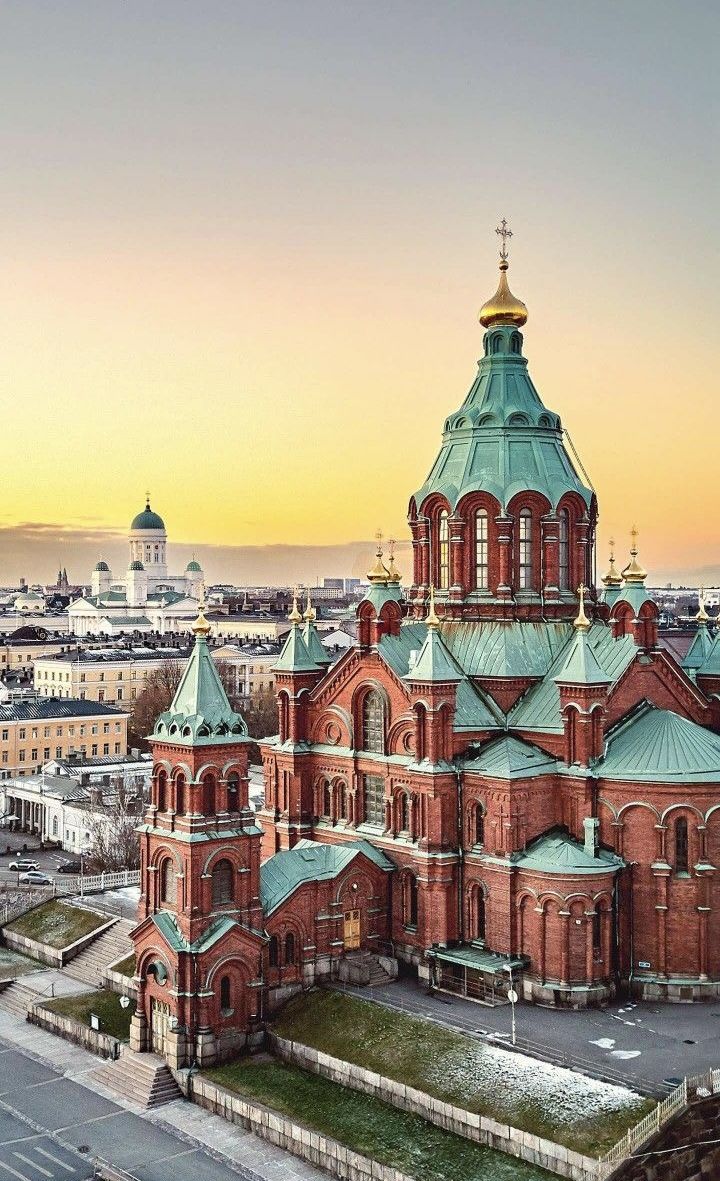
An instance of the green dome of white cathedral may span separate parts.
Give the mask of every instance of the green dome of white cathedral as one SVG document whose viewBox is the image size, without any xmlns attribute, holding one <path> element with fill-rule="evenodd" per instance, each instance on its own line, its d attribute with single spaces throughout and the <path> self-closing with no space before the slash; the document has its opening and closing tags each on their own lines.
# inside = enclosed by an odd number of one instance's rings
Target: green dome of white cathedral
<svg viewBox="0 0 720 1181">
<path fill-rule="evenodd" d="M 131 524 L 131 531 L 144 530 L 160 530 L 165 531 L 165 525 L 163 519 L 150 508 L 149 497 L 146 502 L 145 509 L 136 515 Z"/>
</svg>

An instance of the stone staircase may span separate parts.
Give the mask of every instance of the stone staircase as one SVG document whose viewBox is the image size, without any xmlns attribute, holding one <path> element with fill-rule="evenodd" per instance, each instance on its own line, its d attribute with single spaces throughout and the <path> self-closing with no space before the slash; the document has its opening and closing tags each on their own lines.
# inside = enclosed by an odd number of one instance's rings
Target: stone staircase
<svg viewBox="0 0 720 1181">
<path fill-rule="evenodd" d="M 26 1021 L 29 1007 L 39 999 L 37 992 L 30 988 L 18 982 L 13 982 L 0 993 L 0 1013 L 12 1015 Z"/>
<path fill-rule="evenodd" d="M 396 977 L 383 966 L 382 957 L 369 952 L 352 952 L 346 954 L 340 962 L 338 974 L 341 981 L 361 987 L 375 987 L 392 983 Z"/>
<path fill-rule="evenodd" d="M 133 951 L 133 946 L 128 935 L 135 925 L 131 920 L 119 918 L 109 929 L 95 939 L 81 952 L 66 965 L 67 974 L 96 988 L 103 983 L 106 970 L 110 964 L 127 956 Z"/>
<path fill-rule="evenodd" d="M 145 1109 L 153 1108 L 173 1101 L 183 1096 L 166 1062 L 159 1056 L 149 1053 L 137 1054 L 124 1047 L 117 1061 L 109 1062 L 93 1073 L 93 1078 L 116 1094 Z"/>
</svg>

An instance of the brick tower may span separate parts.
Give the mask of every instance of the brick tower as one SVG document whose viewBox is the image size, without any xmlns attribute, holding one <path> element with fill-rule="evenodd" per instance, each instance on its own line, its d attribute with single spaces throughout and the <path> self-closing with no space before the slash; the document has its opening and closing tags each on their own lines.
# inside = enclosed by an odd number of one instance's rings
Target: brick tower
<svg viewBox="0 0 720 1181">
<path fill-rule="evenodd" d="M 263 924 L 260 897 L 260 832 L 248 803 L 247 734 L 244 720 L 230 706 L 206 641 L 210 628 L 201 610 L 193 628 L 196 643 L 170 709 L 158 717 L 152 737 L 153 767 L 151 798 L 140 832 L 141 856 L 141 890 L 138 925 L 132 933 L 136 956 L 137 1010 L 132 1022 L 131 1045 L 136 1051 L 151 1050 L 164 1054 L 172 1065 L 206 1064 L 245 1045 L 259 1029 L 261 1019 Z"/>
</svg>

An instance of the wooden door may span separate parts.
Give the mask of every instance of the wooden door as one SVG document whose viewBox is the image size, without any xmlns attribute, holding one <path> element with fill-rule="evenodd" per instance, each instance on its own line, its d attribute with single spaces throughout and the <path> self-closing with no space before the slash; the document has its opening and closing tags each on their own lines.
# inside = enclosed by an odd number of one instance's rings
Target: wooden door
<svg viewBox="0 0 720 1181">
<path fill-rule="evenodd" d="M 352 910 L 344 913 L 344 950 L 354 950 L 359 948 L 361 940 L 360 923 L 360 910 Z"/>
<path fill-rule="evenodd" d="M 153 1052 L 164 1055 L 165 1051 L 165 1040 L 169 1029 L 170 1017 L 170 1011 L 169 1004 L 152 998 L 151 1003 L 151 1042 Z"/>
</svg>

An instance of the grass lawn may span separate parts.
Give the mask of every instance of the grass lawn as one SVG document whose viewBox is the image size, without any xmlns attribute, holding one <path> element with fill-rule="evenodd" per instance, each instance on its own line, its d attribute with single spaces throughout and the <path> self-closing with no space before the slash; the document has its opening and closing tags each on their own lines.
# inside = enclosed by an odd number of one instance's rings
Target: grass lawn
<svg viewBox="0 0 720 1181">
<path fill-rule="evenodd" d="M 94 1012 L 100 1019 L 100 1030 L 125 1042 L 129 1039 L 130 1022 L 134 1011 L 134 1005 L 130 1004 L 127 1008 L 123 1009 L 118 995 L 108 990 L 99 990 L 88 994 L 64 997 L 45 1003 L 44 1007 L 56 1013 L 71 1017 L 90 1028 L 90 1014 Z"/>
<path fill-rule="evenodd" d="M 8 980 L 40 969 L 43 965 L 36 961 L 5 947 L 0 947 L 0 981 Z"/>
<path fill-rule="evenodd" d="M 397 1110 L 372 1097 L 359 1094 L 331 1081 L 284 1064 L 244 1058 L 206 1072 L 207 1076 L 219 1085 L 252 1098 L 276 1110 L 370 1158 L 395 1168 L 422 1181 L 550 1181 L 552 1175 L 544 1170 L 434 1127 L 417 1116 Z"/>
<path fill-rule="evenodd" d="M 275 1033 L 377 1072 L 449 1102 L 551 1140 L 588 1155 L 600 1156 L 616 1143 L 628 1128 L 638 1122 L 655 1104 L 636 1094 L 506 1050 L 360 999 L 332 991 L 318 990 L 296 996 L 287 1004 L 271 1027 Z"/>
<path fill-rule="evenodd" d="M 111 969 L 121 975 L 131 978 L 135 975 L 136 963 L 134 951 L 122 960 L 111 965 Z"/>
<path fill-rule="evenodd" d="M 106 923 L 106 916 L 75 906 L 57 899 L 53 899 L 18 917 L 7 925 L 6 929 L 48 945 L 56 949 L 62 949 Z"/>
</svg>

